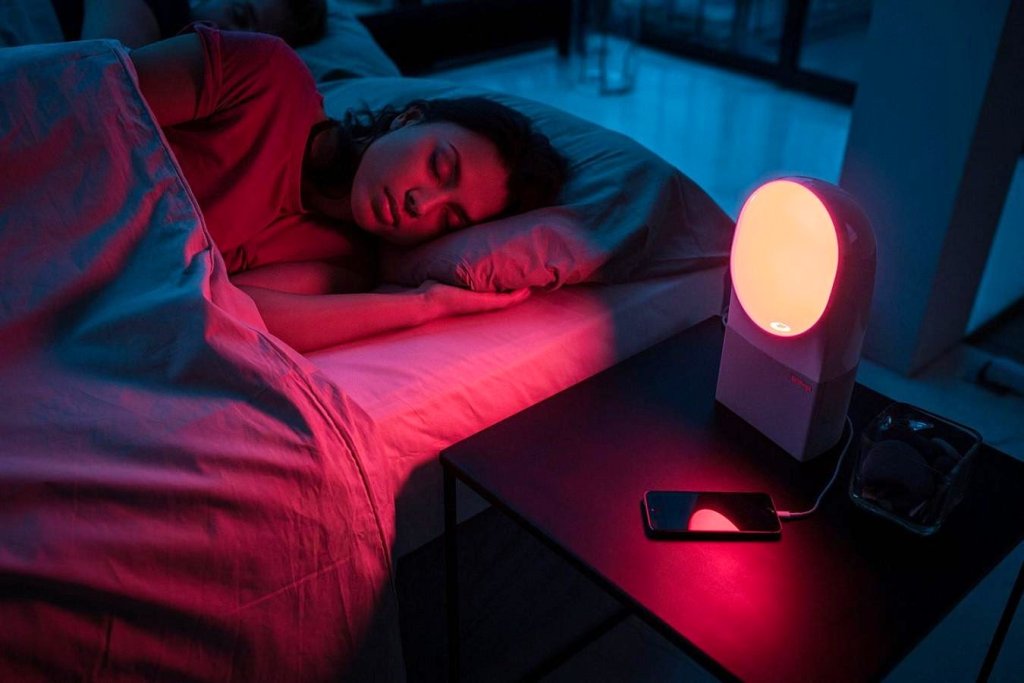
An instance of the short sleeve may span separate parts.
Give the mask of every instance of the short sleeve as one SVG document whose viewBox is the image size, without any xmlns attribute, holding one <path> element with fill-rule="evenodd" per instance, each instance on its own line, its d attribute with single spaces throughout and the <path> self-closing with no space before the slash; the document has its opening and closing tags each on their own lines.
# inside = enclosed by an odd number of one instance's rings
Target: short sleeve
<svg viewBox="0 0 1024 683">
<path fill-rule="evenodd" d="M 204 65 L 203 82 L 197 104 L 197 118 L 206 118 L 216 113 L 231 109 L 267 95 L 269 90 L 274 89 L 276 98 L 292 96 L 301 97 L 317 92 L 315 83 L 307 67 L 289 46 L 280 38 L 266 34 L 235 31 L 222 31 L 204 24 L 195 24 L 192 28 L 200 38 L 204 53 Z M 282 92 L 284 88 L 293 92 Z"/>
<path fill-rule="evenodd" d="M 204 79 L 198 90 L 196 120 L 165 128 L 164 132 L 199 203 L 210 234 L 232 270 L 264 261 L 263 248 L 269 249 L 271 256 L 288 257 L 289 244 L 280 245 L 272 239 L 303 211 L 301 187 L 303 158 L 312 126 L 325 118 L 321 98 L 310 73 L 292 49 L 279 39 L 262 34 L 228 31 L 197 25 L 192 28 L 199 36 L 204 52 Z M 310 236 L 315 247 L 317 235 Z"/>
</svg>

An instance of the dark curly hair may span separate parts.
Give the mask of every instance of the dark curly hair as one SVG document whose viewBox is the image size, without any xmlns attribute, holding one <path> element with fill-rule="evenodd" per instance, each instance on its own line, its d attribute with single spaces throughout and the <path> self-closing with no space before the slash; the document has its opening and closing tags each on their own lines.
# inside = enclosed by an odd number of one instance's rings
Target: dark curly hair
<svg viewBox="0 0 1024 683">
<path fill-rule="evenodd" d="M 401 109 L 390 107 L 375 111 L 368 108 L 347 112 L 341 121 L 331 120 L 320 125 L 337 126 L 343 140 L 330 163 L 321 168 L 308 170 L 309 178 L 327 194 L 334 194 L 325 188 L 337 188 L 340 183 L 349 191 L 362 154 L 373 141 L 388 133 L 394 121 L 401 113 L 414 109 L 421 114 L 419 123 L 450 122 L 481 135 L 491 141 L 497 149 L 508 174 L 507 189 L 508 201 L 501 215 L 511 215 L 554 204 L 568 178 L 568 162 L 551 144 L 547 137 L 537 131 L 528 117 L 516 110 L 484 97 L 464 97 L 464 98 L 415 100 Z"/>
</svg>

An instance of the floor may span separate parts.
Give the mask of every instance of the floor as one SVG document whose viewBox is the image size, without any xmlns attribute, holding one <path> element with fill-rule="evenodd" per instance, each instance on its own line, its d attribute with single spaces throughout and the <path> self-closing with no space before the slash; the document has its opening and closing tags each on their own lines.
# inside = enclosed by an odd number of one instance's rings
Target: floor
<svg viewBox="0 0 1024 683">
<path fill-rule="evenodd" d="M 552 48 L 437 73 L 433 77 L 504 91 L 542 101 L 635 138 L 701 184 L 734 217 L 746 195 L 766 179 L 792 173 L 834 181 L 838 178 L 850 119 L 850 108 L 781 89 L 759 79 L 641 49 L 635 89 L 625 95 L 600 96 L 594 83 L 580 81 L 581 63 L 559 60 Z M 1024 358 L 1024 335 L 1013 336 L 1014 322 L 1002 346 L 963 344 L 911 379 L 864 359 L 857 379 L 881 392 L 976 427 L 991 445 L 1024 460 L 1024 397 L 979 385 L 974 379 L 995 351 Z M 1015 576 L 1024 559 L 1024 547 L 1005 561 L 890 675 L 889 680 L 972 680 Z M 638 620 L 626 619 L 607 631 L 595 644 L 546 674 L 544 681 L 604 680 L 623 681 L 706 680 L 709 676 Z M 1018 613 L 992 680 L 1024 681 L 1024 606 Z M 485 639 L 492 645 L 501 642 L 501 652 L 478 665 L 483 679 L 517 679 L 528 671 L 507 637 Z M 599 622 L 612 607 L 593 594 L 588 602 L 573 591 L 588 592 L 576 579 L 566 578 L 570 602 L 594 607 L 581 621 Z M 1018 214 L 1004 216 L 1003 223 L 1014 226 L 1017 242 L 1024 217 L 1024 173 L 1019 167 L 1007 205 Z M 986 294 L 976 307 L 990 318 L 1006 307 L 1005 291 Z M 543 577 L 555 572 L 541 548 L 524 551 Z M 539 578 L 534 583 L 549 594 L 558 581 Z M 1019 287 L 1021 271 L 1010 269 L 1011 287 Z M 503 526 L 492 514 L 476 523 Z M 476 626 L 485 629 L 489 610 L 484 609 Z M 571 630 L 562 625 L 549 632 L 563 634 Z M 971 329 L 985 327 L 975 316 Z M 524 638 L 535 645 L 545 638 Z M 409 673 L 412 680 L 431 678 Z M 539 600 L 550 604 L 550 595 Z"/>
</svg>

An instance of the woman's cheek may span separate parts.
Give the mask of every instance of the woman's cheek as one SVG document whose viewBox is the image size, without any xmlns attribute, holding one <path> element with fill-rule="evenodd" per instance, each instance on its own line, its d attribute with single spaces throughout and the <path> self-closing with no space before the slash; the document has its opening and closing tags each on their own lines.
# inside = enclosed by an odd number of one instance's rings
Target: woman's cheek
<svg viewBox="0 0 1024 683">
<path fill-rule="evenodd" d="M 372 211 L 364 185 L 360 183 L 358 177 L 353 182 L 351 201 L 351 209 L 353 218 L 356 224 L 361 228 L 368 230 L 375 224 L 375 218 Z"/>
</svg>

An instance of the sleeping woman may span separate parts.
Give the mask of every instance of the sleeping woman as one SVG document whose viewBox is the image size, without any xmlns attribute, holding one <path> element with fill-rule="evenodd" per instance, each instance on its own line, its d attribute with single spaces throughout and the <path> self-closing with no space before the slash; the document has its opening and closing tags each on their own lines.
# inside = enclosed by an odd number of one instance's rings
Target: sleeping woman
<svg viewBox="0 0 1024 683">
<path fill-rule="evenodd" d="M 271 332 L 302 352 L 442 317 L 498 309 L 521 301 L 528 293 L 478 293 L 433 282 L 396 293 L 376 293 L 376 241 L 408 247 L 484 221 L 552 203 L 566 179 L 567 162 L 523 115 L 485 98 L 417 101 L 398 111 L 349 113 L 341 122 L 327 117 L 310 72 L 282 40 L 259 34 L 220 31 L 199 25 L 193 32 L 132 51 L 141 90 L 161 126 L 204 215 L 208 230 L 226 263 L 232 281 L 252 297 Z"/>
</svg>

